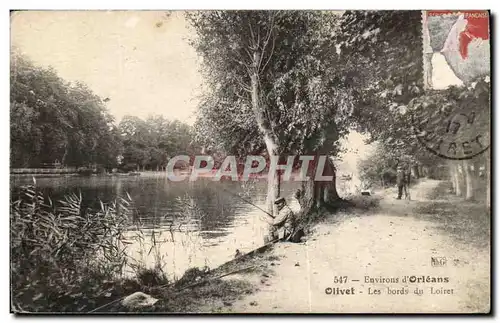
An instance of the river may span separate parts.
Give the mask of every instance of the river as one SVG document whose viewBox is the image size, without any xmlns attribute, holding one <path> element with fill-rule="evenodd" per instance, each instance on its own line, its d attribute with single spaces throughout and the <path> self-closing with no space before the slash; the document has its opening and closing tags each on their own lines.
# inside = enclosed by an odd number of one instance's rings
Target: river
<svg viewBox="0 0 500 323">
<path fill-rule="evenodd" d="M 118 196 L 125 197 L 129 194 L 142 224 L 141 231 L 144 238 L 128 246 L 127 252 L 133 260 L 153 267 L 156 258 L 160 258 L 166 272 L 171 278 L 179 277 L 189 268 L 206 266 L 213 268 L 233 258 L 236 250 L 247 252 L 263 245 L 263 237 L 267 230 L 266 216 L 263 211 L 242 200 L 239 196 L 265 209 L 266 181 L 233 182 L 229 181 L 215 182 L 205 177 L 196 181 L 170 182 L 162 172 L 146 172 L 138 176 L 54 176 L 48 177 L 36 176 L 36 186 L 54 200 L 62 199 L 65 194 L 74 193 L 82 195 L 83 205 L 90 208 L 100 208 L 100 200 L 104 203 L 112 202 Z M 300 184 L 296 182 L 284 182 L 282 186 L 282 196 L 285 196 L 292 209 L 297 209 L 297 203 L 293 198 L 293 194 Z M 33 183 L 32 176 L 11 175 L 11 188 L 15 190 L 20 185 Z M 129 231 L 129 237 L 138 237 L 139 230 Z M 157 248 L 150 252 L 153 233 Z"/>
</svg>

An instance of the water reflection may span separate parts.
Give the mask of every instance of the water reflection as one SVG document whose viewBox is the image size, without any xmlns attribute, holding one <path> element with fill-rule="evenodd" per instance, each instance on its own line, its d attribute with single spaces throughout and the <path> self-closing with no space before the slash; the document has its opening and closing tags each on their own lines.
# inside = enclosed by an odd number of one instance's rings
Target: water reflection
<svg viewBox="0 0 500 323">
<path fill-rule="evenodd" d="M 158 252 L 167 259 L 167 272 L 179 276 L 190 266 L 217 266 L 230 259 L 237 248 L 244 252 L 259 247 L 263 242 L 263 236 L 266 231 L 265 215 L 262 211 L 238 198 L 240 196 L 265 209 L 266 181 L 259 181 L 242 183 L 229 181 L 215 182 L 208 179 L 200 179 L 194 182 L 170 182 L 163 173 L 145 173 L 140 176 L 103 176 L 81 177 L 74 176 L 36 177 L 37 186 L 46 196 L 50 195 L 53 200 L 61 199 L 65 194 L 81 192 L 84 207 L 99 208 L 100 200 L 104 203 L 111 202 L 118 196 L 125 197 L 128 193 L 132 199 L 143 230 L 150 238 L 154 229 L 156 239 L 163 242 Z M 148 250 L 151 245 L 146 237 L 142 244 L 130 245 L 130 253 L 147 262 L 155 261 L 151 255 L 144 255 L 143 249 Z M 33 184 L 32 176 L 11 176 L 11 186 L 14 197 L 17 188 L 24 184 Z M 294 205 L 291 197 L 298 184 L 291 182 L 282 184 L 283 194 Z M 135 232 L 131 231 L 129 235 L 133 236 Z"/>
</svg>

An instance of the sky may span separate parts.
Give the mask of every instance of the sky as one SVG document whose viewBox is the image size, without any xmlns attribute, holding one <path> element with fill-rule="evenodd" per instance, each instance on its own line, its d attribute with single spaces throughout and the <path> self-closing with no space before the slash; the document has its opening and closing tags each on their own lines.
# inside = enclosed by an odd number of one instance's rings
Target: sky
<svg viewBox="0 0 500 323">
<path fill-rule="evenodd" d="M 165 11 L 25 11 L 13 13 L 11 21 L 11 43 L 40 65 L 54 67 L 61 77 L 69 81 L 82 81 L 91 87 L 101 98 L 109 97 L 108 108 L 118 121 L 125 115 L 134 115 L 143 118 L 153 114 L 161 114 L 170 119 L 176 119 L 192 124 L 194 121 L 202 80 L 198 70 L 198 57 L 194 50 L 187 42 L 192 35 L 181 11 L 173 11 L 168 19 Z M 446 63 L 442 54 L 435 54 L 433 58 L 433 83 L 437 89 L 460 83 Z"/>
<path fill-rule="evenodd" d="M 187 40 L 194 35 L 189 30 L 182 11 L 174 11 L 168 16 L 165 11 L 24 11 L 13 13 L 11 21 L 11 44 L 40 65 L 54 67 L 62 78 L 69 81 L 83 81 L 96 93 L 103 98 L 110 98 L 107 106 L 118 122 L 124 115 L 133 115 L 143 118 L 155 114 L 161 114 L 170 119 L 177 119 L 190 124 L 194 123 L 198 100 L 201 90 L 202 78 L 198 71 L 199 66 L 198 56 Z M 434 87 L 441 88 L 460 83 L 441 54 L 435 53 L 432 61 L 434 70 L 433 77 Z"/>
<path fill-rule="evenodd" d="M 161 114 L 170 119 L 176 119 L 192 124 L 202 81 L 198 68 L 197 54 L 187 41 L 190 35 L 182 12 L 173 12 L 167 19 L 165 11 L 26 11 L 13 13 L 11 20 L 11 43 L 38 64 L 44 66 L 53 66 L 62 78 L 69 81 L 83 81 L 97 94 L 103 98 L 109 97 L 108 108 L 118 121 L 125 115 L 133 115 L 143 118 L 153 114 Z"/>
</svg>

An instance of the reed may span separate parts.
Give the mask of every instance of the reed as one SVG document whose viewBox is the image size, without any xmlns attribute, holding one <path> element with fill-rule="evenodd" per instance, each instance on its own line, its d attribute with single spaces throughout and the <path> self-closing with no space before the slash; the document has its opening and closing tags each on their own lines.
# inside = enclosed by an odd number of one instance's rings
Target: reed
<svg viewBox="0 0 500 323">
<path fill-rule="evenodd" d="M 108 301 L 116 289 L 118 280 L 126 281 L 123 271 L 129 260 L 126 254 L 127 241 L 124 234 L 128 228 L 131 220 L 130 199 L 119 198 L 113 203 L 100 203 L 100 210 L 94 211 L 83 208 L 81 195 L 73 194 L 67 195 L 63 200 L 55 202 L 38 191 L 35 180 L 33 185 L 22 187 L 18 198 L 10 203 L 10 226 L 12 311 L 20 312 L 77 312 L 92 308 L 101 302 Z"/>
<path fill-rule="evenodd" d="M 180 277 L 169 277 L 165 271 L 168 256 L 162 247 L 163 243 L 174 242 L 174 231 L 191 236 L 190 241 L 196 245 L 200 235 L 191 232 L 194 225 L 202 226 L 201 222 L 210 214 L 189 195 L 181 196 L 176 201 L 184 206 L 183 214 L 175 214 L 170 226 L 160 227 L 161 219 L 153 219 L 153 225 L 143 223 L 131 196 L 119 197 L 113 202 L 100 204 L 100 208 L 96 210 L 87 209 L 82 204 L 82 194 L 69 194 L 59 201 L 53 201 L 37 188 L 35 178 L 33 184 L 22 187 L 10 204 L 11 276 L 11 308 L 13 312 L 34 313 L 76 313 L 89 312 L 97 309 L 101 312 L 123 311 L 116 300 L 138 291 L 150 294 L 163 299 L 164 306 L 155 310 L 170 311 L 180 308 L 177 301 L 167 299 L 171 289 L 195 283 L 208 272 L 209 268 L 190 268 Z M 219 212 L 230 212 L 226 203 L 218 198 Z M 193 300 L 187 293 L 184 298 Z"/>
</svg>

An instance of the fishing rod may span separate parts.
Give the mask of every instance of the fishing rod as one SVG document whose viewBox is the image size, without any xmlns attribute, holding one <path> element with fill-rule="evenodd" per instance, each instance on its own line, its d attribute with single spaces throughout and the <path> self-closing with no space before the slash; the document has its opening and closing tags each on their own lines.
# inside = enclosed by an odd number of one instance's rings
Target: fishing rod
<svg viewBox="0 0 500 323">
<path fill-rule="evenodd" d="M 221 189 L 223 190 L 231 195 L 235 196 L 239 198 L 243 201 L 255 207 L 265 213 L 269 216 L 274 219 L 275 217 L 271 214 L 253 203 L 243 198 L 237 194 L 234 193 L 229 191 L 224 188 Z"/>
</svg>

